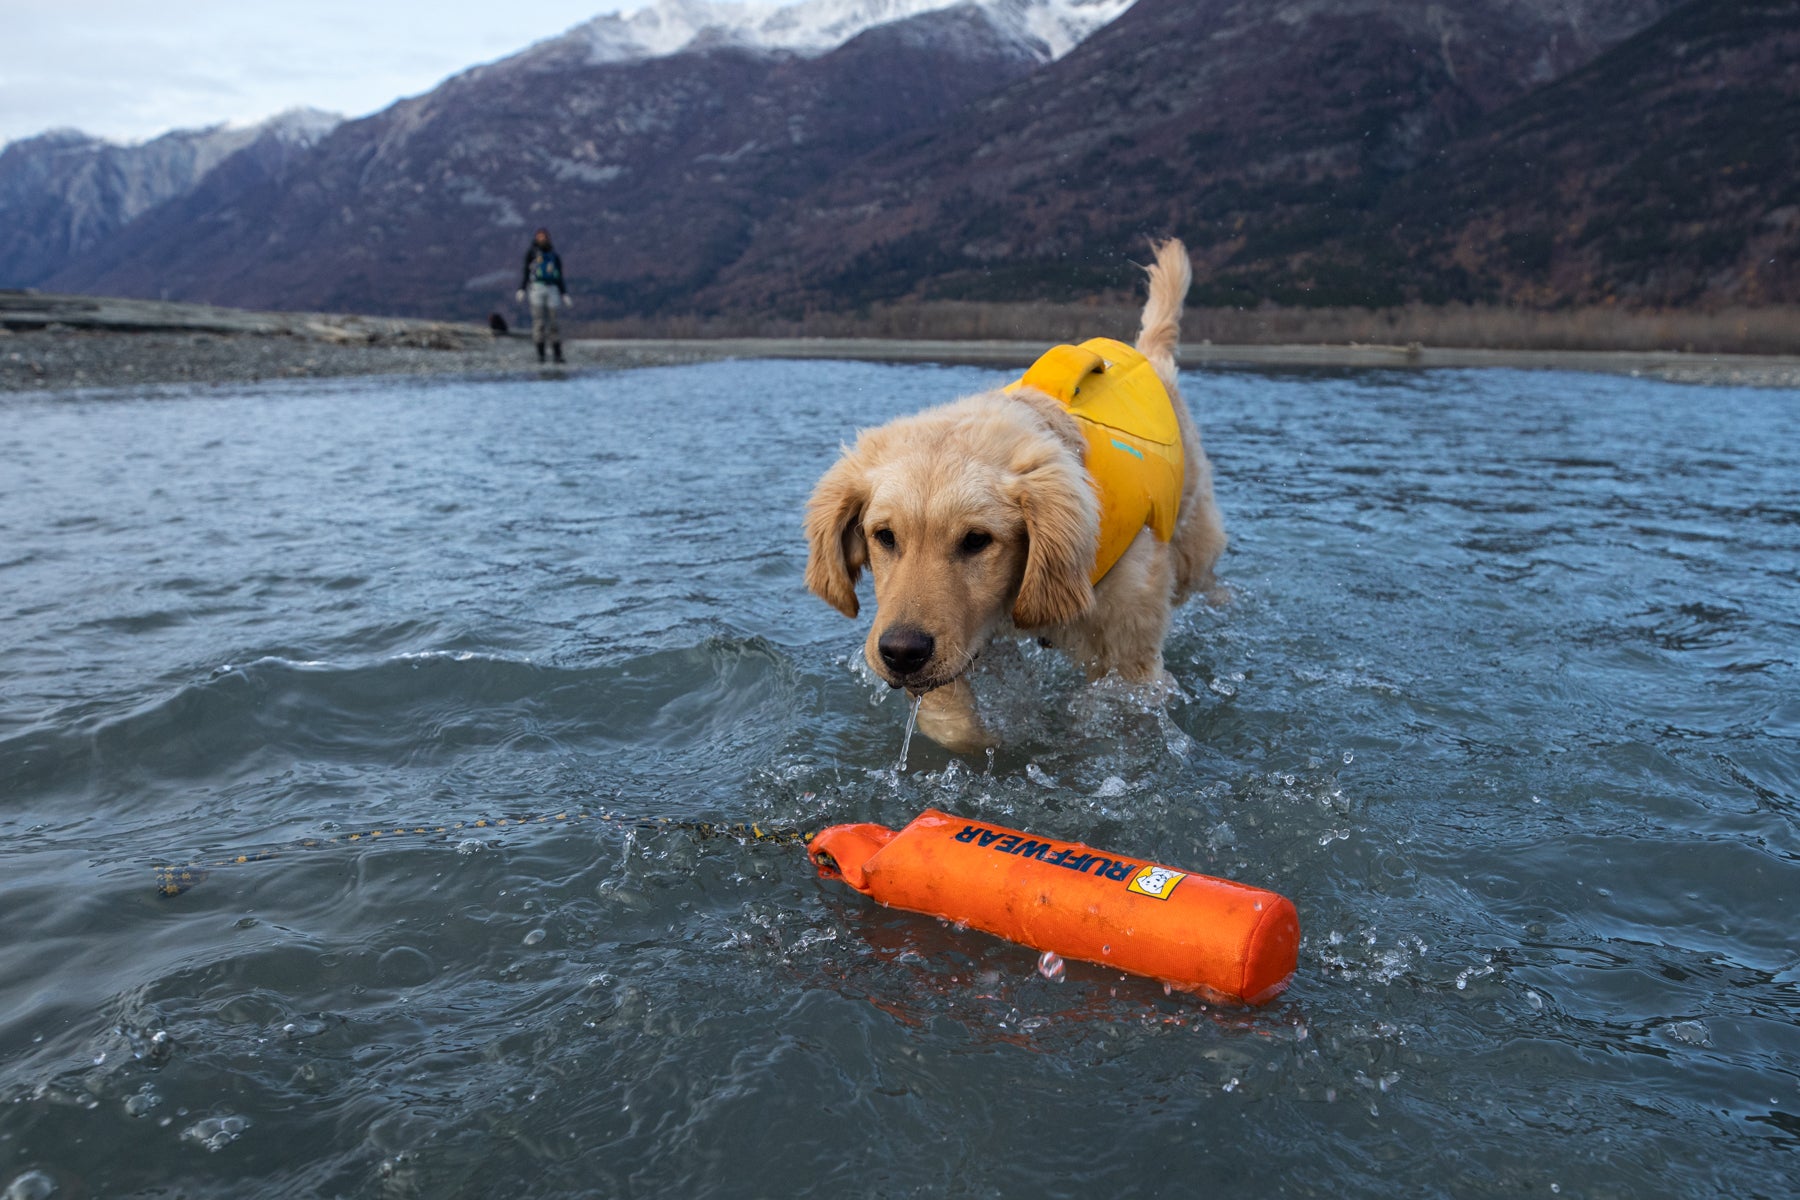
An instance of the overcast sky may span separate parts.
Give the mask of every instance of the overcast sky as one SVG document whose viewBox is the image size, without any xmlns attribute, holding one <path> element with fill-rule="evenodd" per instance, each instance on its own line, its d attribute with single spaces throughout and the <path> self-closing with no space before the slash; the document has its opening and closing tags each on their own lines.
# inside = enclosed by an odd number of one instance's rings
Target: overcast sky
<svg viewBox="0 0 1800 1200">
<path fill-rule="evenodd" d="M 226 121 L 252 123 L 295 106 L 310 106 L 351 116 L 367 115 L 404 96 L 419 94 L 465 67 L 499 58 L 602 13 L 646 6 L 644 0 L 266 0 L 0 0 L 0 144 L 61 126 L 121 140 L 141 140 L 175 128 L 200 127 Z"/>
</svg>

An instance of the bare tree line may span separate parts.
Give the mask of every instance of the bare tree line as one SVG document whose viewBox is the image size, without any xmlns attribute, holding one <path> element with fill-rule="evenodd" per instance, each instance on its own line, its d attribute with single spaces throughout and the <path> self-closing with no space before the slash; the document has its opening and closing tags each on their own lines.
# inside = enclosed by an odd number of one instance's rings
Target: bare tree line
<svg viewBox="0 0 1800 1200">
<path fill-rule="evenodd" d="M 1474 305 L 1418 306 L 1384 309 L 1263 307 L 1251 309 L 1189 308 L 1183 319 L 1182 338 L 1188 345 L 1352 344 L 1532 350 L 1678 351 L 1695 353 L 1800 354 L 1800 307 L 1728 308 L 1715 311 L 1650 311 L 1600 307 L 1541 310 Z M 1135 332 L 1136 304 L 1095 300 L 1088 303 L 1007 303 L 940 301 L 879 305 L 854 313 L 819 312 L 796 316 L 745 314 L 632 318 L 582 323 L 580 334 L 589 337 L 799 337 L 1054 341 L 1100 335 L 1130 338 Z"/>
</svg>

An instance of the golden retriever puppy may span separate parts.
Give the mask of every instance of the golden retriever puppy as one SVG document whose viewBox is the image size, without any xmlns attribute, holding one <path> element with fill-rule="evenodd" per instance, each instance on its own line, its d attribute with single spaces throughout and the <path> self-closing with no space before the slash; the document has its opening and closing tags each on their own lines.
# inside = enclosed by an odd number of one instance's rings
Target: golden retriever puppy
<svg viewBox="0 0 1800 1200">
<path fill-rule="evenodd" d="M 1025 632 L 1068 653 L 1095 680 L 1113 673 L 1132 684 L 1163 680 L 1162 648 L 1173 608 L 1195 591 L 1208 589 L 1226 539 L 1213 494 L 1211 469 L 1177 385 L 1178 324 L 1191 273 L 1185 246 L 1172 239 L 1157 246 L 1136 347 L 1102 339 L 1052 350 L 1011 387 L 979 393 L 864 432 L 819 481 L 806 509 L 807 587 L 849 617 L 859 614 L 856 582 L 865 566 L 873 575 L 876 611 L 864 648 L 868 664 L 891 686 L 921 697 L 919 729 L 950 749 L 964 752 L 991 744 L 964 675 L 992 638 Z"/>
</svg>

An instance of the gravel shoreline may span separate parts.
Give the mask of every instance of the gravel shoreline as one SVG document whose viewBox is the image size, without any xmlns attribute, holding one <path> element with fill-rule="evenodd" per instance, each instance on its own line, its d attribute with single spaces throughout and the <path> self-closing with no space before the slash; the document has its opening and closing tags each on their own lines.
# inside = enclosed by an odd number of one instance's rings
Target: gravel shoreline
<svg viewBox="0 0 1800 1200">
<path fill-rule="evenodd" d="M 200 333 L 69 331 L 46 330 L 0 334 L 0 392 L 118 389 L 187 383 L 198 385 L 240 383 L 299 378 L 392 375 L 496 375 L 536 370 L 535 355 L 527 339 L 505 338 L 450 348 L 381 344 L 334 344 L 290 336 Z"/>
<path fill-rule="evenodd" d="M 0 392 L 15 393 L 130 389 L 184 384 L 217 385 L 292 379 L 391 375 L 490 377 L 533 375 L 541 371 L 528 337 L 494 337 L 473 327 L 442 327 L 393 335 L 346 337 L 336 326 L 326 333 L 195 330 L 126 331 L 53 325 L 37 329 L 0 329 Z M 1694 384 L 1800 389 L 1800 359 L 1702 355 L 1514 352 L 1367 346 L 1211 346 L 1183 347 L 1184 366 L 1217 366 L 1426 369 L 1476 367 L 1601 371 Z M 912 342 L 865 339 L 728 339 L 708 341 L 578 340 L 567 343 L 568 371 L 577 372 L 741 358 L 852 359 L 871 361 L 959 363 L 1014 369 L 1029 363 L 1042 346 L 1008 342 Z"/>
</svg>

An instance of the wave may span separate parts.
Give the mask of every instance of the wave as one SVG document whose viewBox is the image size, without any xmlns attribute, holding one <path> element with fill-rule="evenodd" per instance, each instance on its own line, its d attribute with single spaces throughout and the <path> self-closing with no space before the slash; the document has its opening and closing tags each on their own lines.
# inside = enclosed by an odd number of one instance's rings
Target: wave
<svg viewBox="0 0 1800 1200">
<path fill-rule="evenodd" d="M 93 704 L 0 741 L 0 777 L 11 779 L 13 800 L 78 794 L 91 803 L 117 802 L 174 783 L 218 788 L 248 777 L 267 777 L 298 765 L 383 770 L 445 769 L 472 756 L 491 753 L 663 758 L 703 751 L 710 763 L 783 738 L 792 728 L 796 669 L 782 650 L 762 637 L 717 635 L 689 645 L 659 649 L 600 664 L 570 666 L 468 651 L 409 652 L 360 663 L 269 655 L 218 666 L 201 679 L 145 701 L 122 715 L 93 715 Z"/>
</svg>

